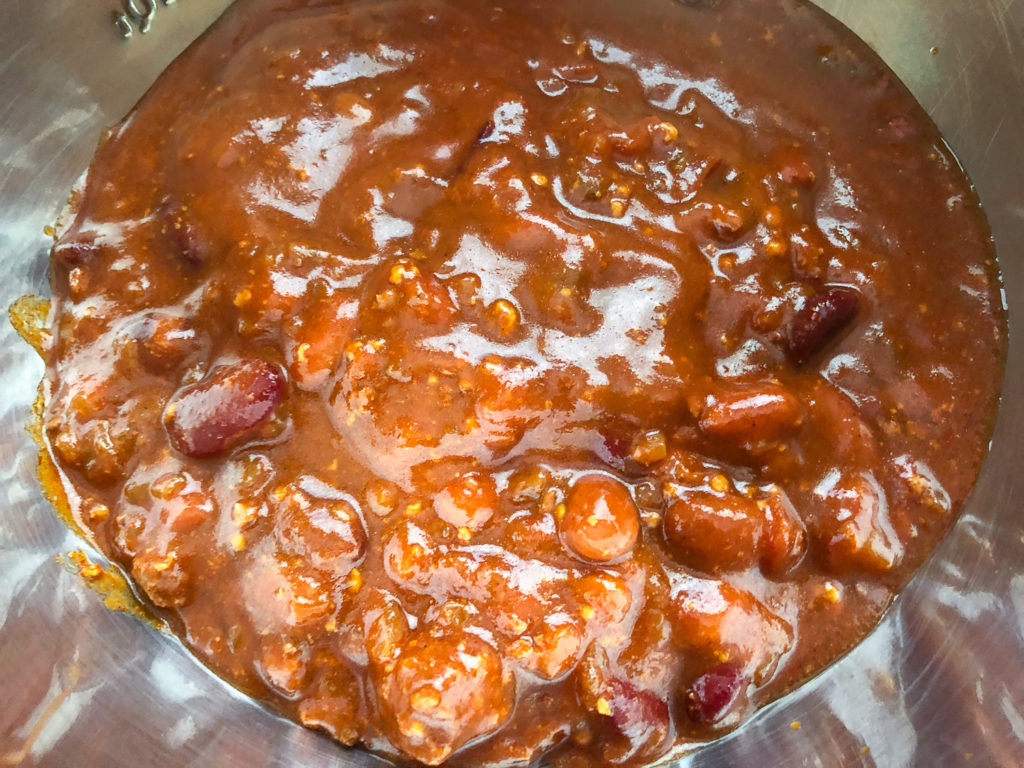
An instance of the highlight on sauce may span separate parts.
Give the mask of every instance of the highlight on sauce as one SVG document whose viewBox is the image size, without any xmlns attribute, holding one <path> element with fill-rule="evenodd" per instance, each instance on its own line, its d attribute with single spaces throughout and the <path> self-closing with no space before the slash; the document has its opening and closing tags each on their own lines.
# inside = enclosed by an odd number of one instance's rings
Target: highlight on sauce
<svg viewBox="0 0 1024 768">
<path fill-rule="evenodd" d="M 979 473 L 994 415 L 1006 341 L 999 280 L 987 226 L 972 188 L 921 107 L 865 45 L 808 3 L 791 0 L 488 2 L 481 0 L 238 0 L 104 139 L 60 223 L 52 258 L 52 308 L 42 432 L 79 524 L 129 576 L 139 595 L 216 674 L 303 724 L 395 759 L 458 766 L 640 766 L 718 736 L 834 659 L 862 637 L 949 527 Z"/>
</svg>

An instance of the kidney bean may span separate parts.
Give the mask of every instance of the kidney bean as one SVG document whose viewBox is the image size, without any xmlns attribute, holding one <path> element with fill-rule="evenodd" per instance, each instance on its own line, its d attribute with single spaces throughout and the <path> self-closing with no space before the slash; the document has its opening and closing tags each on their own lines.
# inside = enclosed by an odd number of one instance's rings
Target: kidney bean
<svg viewBox="0 0 1024 768">
<path fill-rule="evenodd" d="M 827 347 L 859 314 L 861 303 L 860 294 L 854 289 L 844 286 L 833 286 L 813 295 L 791 320 L 788 330 L 785 350 L 793 365 L 801 366 Z"/>
<path fill-rule="evenodd" d="M 651 691 L 641 688 L 626 680 L 612 678 L 609 682 L 610 694 L 608 702 L 611 722 L 621 735 L 636 747 L 664 742 L 671 730 L 668 703 Z"/>
<path fill-rule="evenodd" d="M 481 144 L 487 142 L 493 134 L 495 130 L 495 125 L 493 121 L 487 120 L 480 128 L 474 140 L 473 144 Z"/>
<path fill-rule="evenodd" d="M 462 177 L 479 150 L 484 145 L 490 143 L 495 136 L 496 126 L 492 120 L 487 120 L 481 126 L 471 141 L 455 155 L 457 161 L 453 163 L 450 177 L 455 178 Z M 501 141 L 503 135 L 499 133 L 495 141 Z"/>
<path fill-rule="evenodd" d="M 636 157 L 649 152 L 653 146 L 654 135 L 658 130 L 661 123 L 656 117 L 646 117 L 638 120 L 628 125 L 612 125 L 608 131 L 607 138 L 617 154 L 627 157 Z M 676 129 L 672 127 L 673 135 L 677 133 Z"/>
<path fill-rule="evenodd" d="M 722 664 L 696 678 L 687 691 L 686 696 L 686 709 L 691 719 L 697 723 L 712 724 L 722 719 L 736 700 L 743 687 L 749 684 L 740 668 L 733 664 Z"/>
<path fill-rule="evenodd" d="M 777 382 L 767 382 L 762 384 L 717 392 L 708 398 L 701 411 L 698 422 L 701 429 L 707 434 L 733 443 L 749 445 L 774 440 L 795 429 L 801 423 L 802 411 L 800 403 L 790 391 Z"/>
<path fill-rule="evenodd" d="M 252 358 L 216 367 L 202 380 L 181 390 L 172 399 L 165 410 L 164 421 L 172 446 L 189 457 L 206 457 L 221 453 L 243 441 L 272 417 L 283 397 L 285 386 L 284 376 L 277 367 L 261 360 Z"/>
<path fill-rule="evenodd" d="M 607 476 L 599 474 L 590 474 L 579 478 L 570 490 L 566 504 L 566 511 L 560 523 L 560 530 L 563 543 L 572 553 L 585 560 L 605 562 L 617 559 L 631 551 L 639 536 L 639 517 L 637 508 L 628 490 L 619 482 Z"/>
<path fill-rule="evenodd" d="M 563 65 L 555 68 L 554 72 L 561 79 L 568 83 L 578 83 L 587 84 L 595 82 L 599 76 L 599 72 L 596 66 L 589 62 L 580 62 Z"/>
<path fill-rule="evenodd" d="M 621 672 L 613 672 L 606 652 L 599 643 L 591 645 L 581 661 L 578 674 L 580 700 L 587 709 L 606 719 L 611 726 L 611 732 L 605 737 L 602 751 L 609 762 L 618 764 L 638 755 L 656 753 L 671 735 L 672 729 L 668 704 L 654 692 L 622 677 Z M 602 726 L 601 731 L 609 730 Z"/>
<path fill-rule="evenodd" d="M 710 234 L 727 243 L 735 241 L 749 228 L 749 223 L 742 208 L 728 206 L 718 202 L 707 209 L 707 223 L 706 228 Z"/>
<path fill-rule="evenodd" d="M 53 248 L 52 254 L 54 258 L 69 266 L 84 266 L 98 258 L 102 251 L 102 246 L 90 235 L 80 233 L 70 237 L 57 241 Z"/>
<path fill-rule="evenodd" d="M 890 520 L 888 503 L 884 490 L 870 473 L 843 474 L 834 469 L 815 489 L 812 499 L 815 503 L 809 525 L 827 566 L 835 572 L 862 571 L 884 573 L 892 569 L 902 558 L 903 546 Z"/>
<path fill-rule="evenodd" d="M 193 267 L 198 267 L 205 263 L 210 255 L 210 245 L 200 233 L 187 215 L 185 207 L 172 203 L 166 203 L 160 213 L 161 232 L 166 235 L 173 250 L 189 265 Z"/>
<path fill-rule="evenodd" d="M 663 518 L 664 533 L 671 553 L 685 564 L 699 570 L 710 573 L 748 568 L 757 562 L 764 518 L 754 501 L 732 493 L 718 494 L 707 491 L 691 491 L 668 507 Z"/>
<path fill-rule="evenodd" d="M 602 439 L 602 446 L 612 460 L 620 461 L 631 453 L 633 442 L 632 430 L 629 426 L 613 424 L 601 425 L 598 432 Z"/>
<path fill-rule="evenodd" d="M 773 577 L 779 578 L 790 572 L 800 561 L 804 555 L 807 547 L 807 535 L 804 525 L 786 495 L 779 489 L 775 489 L 769 494 L 768 498 L 757 502 L 763 513 L 765 522 L 760 542 L 760 562 L 763 573 Z"/>
</svg>

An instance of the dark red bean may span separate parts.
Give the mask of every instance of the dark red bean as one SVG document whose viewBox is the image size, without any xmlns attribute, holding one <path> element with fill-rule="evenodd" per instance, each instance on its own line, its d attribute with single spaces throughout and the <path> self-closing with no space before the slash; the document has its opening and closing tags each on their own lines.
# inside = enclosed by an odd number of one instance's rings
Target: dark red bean
<svg viewBox="0 0 1024 768">
<path fill-rule="evenodd" d="M 855 572 L 886 573 L 898 565 L 904 554 L 904 545 L 893 524 L 893 515 L 899 512 L 889 504 L 884 490 L 871 473 L 845 472 L 831 477 L 816 488 L 808 510 L 810 514 L 808 525 L 819 555 L 828 571 L 840 574 Z"/>
<path fill-rule="evenodd" d="M 724 389 L 715 392 L 707 400 L 699 415 L 699 427 L 707 434 L 739 445 L 761 443 L 776 439 L 796 429 L 802 420 L 802 409 L 799 401 L 787 388 L 776 382 L 766 382 L 732 389 Z"/>
<path fill-rule="evenodd" d="M 725 664 L 701 675 L 693 682 L 686 695 L 686 705 L 688 714 L 693 721 L 703 724 L 711 724 L 721 720 L 736 700 L 745 681 L 741 669 L 735 665 Z"/>
<path fill-rule="evenodd" d="M 164 415 L 165 425 L 173 447 L 182 453 L 194 457 L 210 456 L 222 452 L 239 443 L 272 417 L 284 394 L 285 380 L 280 369 L 262 360 L 247 359 L 217 367 L 202 380 L 181 390 L 169 403 Z"/>
<path fill-rule="evenodd" d="M 662 521 L 667 544 L 672 555 L 688 566 L 709 573 L 749 568 L 757 561 L 759 541 L 764 527 L 764 520 L 755 502 L 737 494 L 717 494 L 706 491 L 694 491 L 668 506 Z"/>
<path fill-rule="evenodd" d="M 493 134 L 495 130 L 495 124 L 489 119 L 480 129 L 474 141 L 474 144 L 481 144 L 486 142 Z"/>
<path fill-rule="evenodd" d="M 628 157 L 636 157 L 650 150 L 653 142 L 652 129 L 658 122 L 652 118 L 643 118 L 629 125 L 617 127 L 608 131 L 607 140 L 616 153 Z"/>
<path fill-rule="evenodd" d="M 753 594 L 722 581 L 693 579 L 683 584 L 673 597 L 674 611 L 672 617 L 677 642 L 691 649 L 705 659 L 725 659 L 745 670 L 758 685 L 768 680 L 777 668 L 779 661 L 792 645 L 794 634 L 792 626 L 756 598 Z"/>
<path fill-rule="evenodd" d="M 638 748 L 645 745 L 663 742 L 668 735 L 670 727 L 670 718 L 668 704 L 652 692 L 638 687 L 627 681 L 613 678 L 609 682 L 611 694 L 609 704 L 610 718 L 615 728 L 633 745 Z"/>
<path fill-rule="evenodd" d="M 183 207 L 172 204 L 167 204 L 161 214 L 163 229 L 168 238 L 172 248 L 191 266 L 197 267 L 206 262 L 210 252 L 209 244 L 190 221 Z"/>
<path fill-rule="evenodd" d="M 803 365 L 832 342 L 858 315 L 861 302 L 859 293 L 854 289 L 843 286 L 834 286 L 818 293 L 808 299 L 804 306 L 793 318 L 789 327 L 786 349 L 789 359 L 796 365 Z"/>
<path fill-rule="evenodd" d="M 613 426 L 601 428 L 600 432 L 604 447 L 612 459 L 621 460 L 630 454 L 632 446 L 634 429 L 627 427 L 618 428 Z"/>
<path fill-rule="evenodd" d="M 69 239 L 58 241 L 53 248 L 53 257 L 69 266 L 83 266 L 97 258 L 101 251 L 101 247 L 92 237 L 81 234 Z"/>
<path fill-rule="evenodd" d="M 490 143 L 496 131 L 496 127 L 493 121 L 489 120 L 483 124 L 470 144 L 462 151 L 457 160 L 452 171 L 452 175 L 457 177 L 464 173 L 471 160 L 482 145 Z"/>
</svg>

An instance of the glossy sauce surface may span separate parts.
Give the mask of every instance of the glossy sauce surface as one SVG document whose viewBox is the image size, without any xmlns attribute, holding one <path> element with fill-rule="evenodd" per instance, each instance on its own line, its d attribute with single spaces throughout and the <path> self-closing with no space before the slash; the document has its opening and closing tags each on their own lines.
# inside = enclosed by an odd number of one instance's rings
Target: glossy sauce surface
<svg viewBox="0 0 1024 768">
<path fill-rule="evenodd" d="M 995 408 L 1005 340 L 994 260 L 985 222 L 969 185 L 921 109 L 864 46 L 808 6 L 789 1 L 518 3 L 242 1 L 175 64 L 103 143 L 62 224 L 53 259 L 55 341 L 49 355 L 46 436 L 81 521 L 209 667 L 305 724 L 382 752 L 431 764 L 524 765 L 547 756 L 559 767 L 651 762 L 676 744 L 713 737 L 832 659 L 862 636 L 945 531 L 978 474 Z"/>
</svg>

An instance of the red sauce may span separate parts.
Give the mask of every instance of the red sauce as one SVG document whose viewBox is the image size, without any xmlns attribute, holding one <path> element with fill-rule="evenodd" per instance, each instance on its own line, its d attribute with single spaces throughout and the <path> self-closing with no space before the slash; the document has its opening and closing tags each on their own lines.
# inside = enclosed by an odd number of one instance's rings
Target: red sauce
<svg viewBox="0 0 1024 768">
<path fill-rule="evenodd" d="M 54 337 L 48 356 L 45 434 L 80 522 L 204 663 L 239 687 L 339 741 L 434 765 L 523 765 L 546 756 L 558 767 L 650 763 L 677 745 L 713 738 L 823 666 L 862 637 L 948 528 L 979 473 L 996 405 L 1006 339 L 996 266 L 985 220 L 970 185 L 921 108 L 865 46 L 817 10 L 794 0 L 490 2 L 241 0 L 167 72 L 99 148 L 53 249 Z"/>
</svg>

